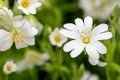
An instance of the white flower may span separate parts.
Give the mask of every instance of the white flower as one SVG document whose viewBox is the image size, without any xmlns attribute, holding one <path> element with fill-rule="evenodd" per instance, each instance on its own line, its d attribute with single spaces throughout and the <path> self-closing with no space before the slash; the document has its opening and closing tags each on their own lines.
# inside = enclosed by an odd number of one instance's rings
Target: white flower
<svg viewBox="0 0 120 80">
<path fill-rule="evenodd" d="M 76 57 L 81 54 L 84 49 L 85 49 L 85 50 L 87 53 L 89 57 L 89 62 L 91 62 L 91 60 L 95 60 L 93 61 L 97 63 L 94 64 L 98 64 L 99 60 L 99 53 L 101 54 L 105 54 L 107 52 L 107 48 L 98 40 L 103 40 L 110 39 L 112 37 L 112 33 L 111 32 L 107 32 L 108 28 L 108 25 L 106 24 L 101 24 L 96 27 L 92 30 L 93 19 L 92 18 L 88 16 L 88 18 L 87 16 L 84 20 L 84 24 L 83 21 L 79 18 L 75 19 L 75 24 L 69 23 L 64 25 L 64 28 L 66 29 L 62 29 L 61 28 L 60 33 L 69 38 L 74 39 L 69 42 L 65 44 L 63 48 L 65 52 L 67 52 L 71 51 L 70 55 L 72 56 L 70 57 L 74 57 L 72 58 Z"/>
<path fill-rule="evenodd" d="M 111 15 L 112 11 L 114 8 L 116 4 L 115 2 L 118 0 L 114 1 L 115 0 L 79 0 L 79 2 L 78 6 L 84 10 L 86 16 L 87 15 L 88 15 L 98 19 L 103 20 L 107 18 L 107 17 Z"/>
<path fill-rule="evenodd" d="M 29 45 L 34 45 L 35 44 L 35 40 L 34 37 L 37 33 L 37 29 L 36 29 L 30 25 L 28 21 L 24 23 L 25 24 L 18 28 L 13 28 L 13 30 L 11 30 L 11 32 L 6 31 L 2 29 L 0 31 L 1 36 L 0 37 L 0 51 L 4 51 L 10 49 L 10 48 L 14 42 L 17 49 L 18 49 L 26 47 Z M 21 25 L 20 23 L 19 25 Z"/>
<path fill-rule="evenodd" d="M 16 64 L 12 61 L 7 61 L 4 66 L 3 68 L 3 72 L 6 74 L 9 74 L 16 71 L 17 69 L 17 68 Z"/>
<path fill-rule="evenodd" d="M 27 15 L 31 13 L 32 14 L 36 14 L 36 8 L 42 5 L 41 4 L 38 0 L 18 0 L 18 5 L 19 3 L 18 9 L 22 10 L 26 15 L 27 13 Z"/>
<path fill-rule="evenodd" d="M 83 75 L 79 80 L 99 80 L 99 79 L 98 75 L 94 74 L 91 74 L 89 71 L 85 71 Z"/>
<path fill-rule="evenodd" d="M 56 46 L 60 47 L 67 41 L 67 37 L 66 37 L 59 33 L 59 29 L 58 28 L 54 28 L 56 29 L 50 34 L 49 39 L 52 45 L 56 45 Z"/>
<path fill-rule="evenodd" d="M 35 65 L 40 66 L 44 65 L 46 62 L 46 61 L 50 59 L 50 57 L 48 53 L 43 53 L 41 54 L 36 51 L 30 50 L 29 49 L 26 53 L 26 55 L 24 59 L 17 63 L 18 68 L 18 72 L 20 72 L 26 69 L 33 69 Z"/>
</svg>

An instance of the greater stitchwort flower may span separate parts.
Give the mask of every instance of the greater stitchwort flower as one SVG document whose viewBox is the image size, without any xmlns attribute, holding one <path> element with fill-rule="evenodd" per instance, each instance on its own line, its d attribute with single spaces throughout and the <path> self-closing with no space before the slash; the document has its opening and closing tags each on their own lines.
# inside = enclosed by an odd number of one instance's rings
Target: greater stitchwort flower
<svg viewBox="0 0 120 80">
<path fill-rule="evenodd" d="M 9 74 L 16 71 L 17 69 L 17 67 L 15 63 L 11 60 L 12 61 L 7 61 L 4 66 L 3 68 L 3 72 L 6 74 Z"/>
<path fill-rule="evenodd" d="M 19 3 L 18 9 L 22 10 L 26 15 L 27 13 L 27 15 L 31 13 L 32 14 L 36 14 L 36 8 L 40 6 L 41 6 L 41 2 L 40 2 L 37 0 L 18 0 L 18 5 Z"/>
<path fill-rule="evenodd" d="M 58 28 L 54 28 L 56 29 L 50 34 L 49 38 L 52 45 L 56 45 L 56 46 L 60 47 L 67 41 L 67 37 L 66 37 L 59 33 L 59 29 Z"/>
<path fill-rule="evenodd" d="M 28 21 L 26 21 L 23 26 L 22 26 L 18 28 L 12 28 L 14 29 L 10 31 L 12 32 L 9 32 L 5 30 L 1 29 L 0 32 L 1 36 L 0 37 L 0 51 L 4 51 L 10 49 L 10 48 L 13 44 L 14 42 L 15 44 L 17 49 L 23 48 L 28 46 L 29 45 L 34 45 L 35 44 L 35 40 L 34 37 L 37 33 L 38 32 L 37 29 L 36 29 L 30 25 Z"/>
<path fill-rule="evenodd" d="M 112 38 L 112 34 L 111 32 L 107 32 L 108 28 L 108 25 L 106 24 L 101 24 L 97 26 L 93 29 L 92 28 L 93 20 L 92 18 L 88 16 L 88 18 L 87 16 L 84 20 L 84 24 L 83 21 L 79 18 L 75 19 L 75 24 L 69 23 L 65 24 L 64 27 L 66 29 L 62 29 L 61 28 L 60 33 L 67 37 L 72 39 L 71 41 L 65 44 L 63 48 L 65 52 L 67 52 L 71 51 L 70 55 L 71 55 L 72 58 L 76 57 L 82 53 L 82 51 L 88 52 L 87 53 L 89 57 L 89 62 L 93 65 L 95 65 L 99 63 L 99 53 L 101 54 L 105 54 L 107 52 L 107 48 L 98 40 L 104 40 Z"/>
</svg>

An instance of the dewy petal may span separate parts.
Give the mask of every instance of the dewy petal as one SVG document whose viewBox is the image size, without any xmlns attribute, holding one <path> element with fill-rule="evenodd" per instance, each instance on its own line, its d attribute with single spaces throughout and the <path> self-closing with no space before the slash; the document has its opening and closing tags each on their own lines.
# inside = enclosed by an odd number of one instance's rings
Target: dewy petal
<svg viewBox="0 0 120 80">
<path fill-rule="evenodd" d="M 79 34 L 77 35 L 73 32 L 65 29 L 61 29 L 59 32 L 63 35 L 70 38 L 75 39 L 77 39 Z"/>
<path fill-rule="evenodd" d="M 88 57 L 92 57 L 90 58 L 97 60 L 95 59 L 99 59 L 99 54 L 96 49 L 92 44 L 88 44 L 87 46 L 86 44 L 86 48 L 87 54 L 90 56 Z"/>
<path fill-rule="evenodd" d="M 99 61 L 98 59 L 92 59 L 90 56 L 89 59 L 89 63 L 92 65 L 96 65 L 100 62 Z"/>
<path fill-rule="evenodd" d="M 86 29 L 89 31 L 91 31 L 92 27 L 93 21 L 92 17 L 87 16 L 86 18 L 85 16 L 84 22 L 85 26 L 85 30 Z"/>
<path fill-rule="evenodd" d="M 99 61 L 98 66 L 103 67 L 104 67 L 108 64 L 105 62 L 104 62 Z"/>
<path fill-rule="evenodd" d="M 71 51 L 70 55 L 73 59 L 74 58 L 81 54 L 84 49 L 84 45 L 82 44 L 78 45 L 77 44 L 76 49 L 75 47 L 73 51 L 72 49 L 72 53 Z"/>
<path fill-rule="evenodd" d="M 80 32 L 84 31 L 84 24 L 82 20 L 83 19 L 78 18 L 76 20 L 75 18 L 75 23 L 77 27 L 77 28 Z"/>
<path fill-rule="evenodd" d="M 106 33 L 102 33 L 97 36 L 96 36 L 91 40 L 104 40 L 112 38 L 112 36 L 113 36 L 111 32 L 104 32 Z"/>
<path fill-rule="evenodd" d="M 93 47 L 94 45 L 96 49 L 99 53 L 104 54 L 107 52 L 107 48 L 100 42 L 98 41 L 96 41 L 92 43 Z"/>
<path fill-rule="evenodd" d="M 94 36 L 95 35 L 97 35 L 104 32 L 108 30 L 108 25 L 106 24 L 101 24 L 97 26 L 93 29 L 91 34 Z"/>
</svg>

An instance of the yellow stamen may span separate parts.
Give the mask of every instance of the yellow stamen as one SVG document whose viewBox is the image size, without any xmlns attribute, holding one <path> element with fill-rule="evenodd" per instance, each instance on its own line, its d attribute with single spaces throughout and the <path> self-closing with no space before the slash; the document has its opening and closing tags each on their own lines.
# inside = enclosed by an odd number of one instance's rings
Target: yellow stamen
<svg viewBox="0 0 120 80">
<path fill-rule="evenodd" d="M 11 65 L 7 65 L 6 67 L 8 71 L 11 71 L 12 69 Z"/>
<path fill-rule="evenodd" d="M 22 0 L 22 1 L 21 5 L 25 8 L 29 7 L 30 3 L 30 1 L 28 0 Z"/>
<path fill-rule="evenodd" d="M 30 63 L 38 61 L 39 57 L 39 55 L 37 54 L 32 54 L 34 55 L 30 55 L 28 58 L 28 62 L 30 62 Z"/>
<path fill-rule="evenodd" d="M 54 39 L 58 44 L 62 39 L 61 35 L 57 34 L 58 35 L 55 35 Z"/>
<path fill-rule="evenodd" d="M 83 38 L 82 42 L 83 40 L 83 43 L 87 44 L 91 41 L 90 40 L 89 38 Z"/>
<path fill-rule="evenodd" d="M 19 31 L 15 31 L 11 33 L 12 39 L 13 44 L 15 41 L 16 44 L 21 43 L 25 42 L 24 41 L 24 35 L 22 35 Z"/>
</svg>

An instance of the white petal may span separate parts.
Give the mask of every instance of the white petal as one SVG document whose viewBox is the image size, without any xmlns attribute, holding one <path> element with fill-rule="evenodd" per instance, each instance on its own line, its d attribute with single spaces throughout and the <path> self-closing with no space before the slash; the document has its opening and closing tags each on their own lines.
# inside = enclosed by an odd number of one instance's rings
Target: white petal
<svg viewBox="0 0 120 80">
<path fill-rule="evenodd" d="M 64 27 L 65 28 L 72 31 L 72 30 L 76 29 L 77 26 L 71 23 L 68 23 L 63 25 Z"/>
<path fill-rule="evenodd" d="M 23 41 L 28 45 L 34 45 L 35 43 L 35 38 L 27 38 Z"/>
<path fill-rule="evenodd" d="M 13 43 L 12 44 L 10 33 L 4 30 L 0 30 L 0 35 L 1 33 L 0 40 L 0 51 L 4 51 L 9 49 L 12 45 Z"/>
<path fill-rule="evenodd" d="M 63 35 L 69 38 L 76 39 L 78 38 L 79 34 L 73 32 L 65 29 L 61 29 L 59 32 Z"/>
<path fill-rule="evenodd" d="M 42 3 L 38 2 L 36 4 L 35 2 L 33 6 L 38 7 L 42 5 Z"/>
<path fill-rule="evenodd" d="M 64 45 L 63 50 L 66 52 L 68 52 L 74 49 L 78 44 L 79 43 L 75 40 L 73 40 L 69 42 Z"/>
<path fill-rule="evenodd" d="M 24 43 L 17 43 L 19 44 L 15 44 L 17 49 L 24 48 L 28 46 Z"/>
<path fill-rule="evenodd" d="M 96 36 L 91 40 L 104 40 L 112 38 L 112 36 L 113 36 L 111 32 L 104 32 L 106 33 L 102 33 L 97 36 Z"/>
<path fill-rule="evenodd" d="M 98 66 L 103 67 L 107 65 L 107 64 L 108 63 L 104 62 L 99 61 Z"/>
<path fill-rule="evenodd" d="M 75 20 L 75 24 L 77 25 L 77 29 L 81 32 L 84 31 L 84 24 L 82 20 L 83 19 L 78 18 L 76 19 Z"/>
<path fill-rule="evenodd" d="M 107 48 L 100 42 L 98 41 L 93 42 L 92 44 L 96 49 L 99 53 L 104 54 L 107 52 Z"/>
<path fill-rule="evenodd" d="M 108 25 L 106 24 L 101 24 L 97 26 L 93 29 L 91 34 L 94 36 L 95 35 L 97 35 L 104 32 L 108 30 Z"/>
<path fill-rule="evenodd" d="M 0 51 L 5 51 L 11 48 L 12 44 L 13 44 L 11 40 L 9 40 L 11 39 L 7 40 L 3 42 L 4 44 L 0 46 Z"/>
<path fill-rule="evenodd" d="M 81 54 L 84 49 L 84 45 L 82 44 L 78 44 L 80 45 L 74 46 L 75 47 L 73 51 L 72 49 L 72 52 L 70 54 L 71 57 L 74 58 Z"/>
<path fill-rule="evenodd" d="M 89 61 L 91 65 L 96 65 L 100 62 L 99 61 L 98 59 L 93 59 L 90 57 L 89 56 Z"/>
<path fill-rule="evenodd" d="M 86 16 L 88 17 L 85 17 L 84 21 L 85 27 L 88 31 L 91 31 L 92 27 L 93 21 L 92 17 Z"/>
<path fill-rule="evenodd" d="M 99 79 L 98 75 L 94 74 L 90 76 L 89 80 L 99 80 Z"/>
<path fill-rule="evenodd" d="M 36 8 L 32 7 L 34 8 L 30 8 L 29 10 L 32 14 L 36 14 Z"/>
<path fill-rule="evenodd" d="M 89 57 L 92 57 L 90 58 L 97 60 L 95 59 L 99 59 L 99 54 L 94 46 L 93 46 L 89 44 L 86 46 L 87 55 L 88 53 Z"/>
<path fill-rule="evenodd" d="M 27 21 L 23 26 L 22 28 L 21 26 L 21 32 L 23 32 L 23 34 L 27 37 L 34 37 L 38 32 L 38 30 L 30 25 L 31 24 Z"/>
</svg>

